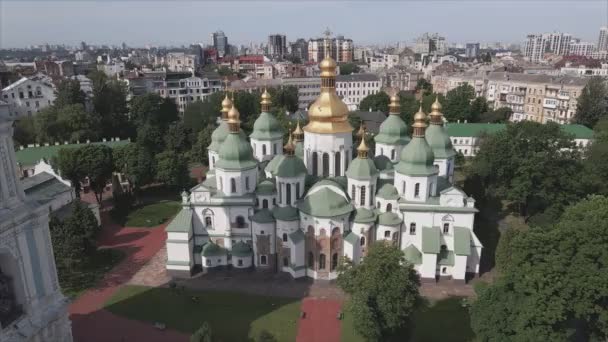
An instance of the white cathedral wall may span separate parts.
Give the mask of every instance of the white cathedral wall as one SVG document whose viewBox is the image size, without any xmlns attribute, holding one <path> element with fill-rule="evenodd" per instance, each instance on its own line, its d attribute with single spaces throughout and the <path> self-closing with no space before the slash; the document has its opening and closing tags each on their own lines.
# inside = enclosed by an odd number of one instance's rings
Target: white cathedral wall
<svg viewBox="0 0 608 342">
<path fill-rule="evenodd" d="M 408 201 L 423 202 L 428 201 L 429 195 L 436 196 L 437 180 L 437 175 L 418 177 L 420 176 L 408 176 L 395 172 L 394 185 L 401 197 Z M 419 190 L 416 196 L 416 184 L 419 184 Z M 405 193 L 404 190 L 404 182 L 405 184 Z"/>
<path fill-rule="evenodd" d="M 399 162 L 401 150 L 403 149 L 404 145 L 390 145 L 383 143 L 376 143 L 375 150 L 375 156 L 378 156 L 383 155 L 390 159 L 393 163 Z"/>
<path fill-rule="evenodd" d="M 376 183 L 377 177 L 373 177 L 372 179 L 368 180 L 361 180 L 349 178 L 347 180 L 347 188 L 348 194 L 351 198 L 352 202 L 351 202 L 356 208 L 360 208 L 373 209 L 375 206 L 375 197 L 377 190 Z M 361 201 L 362 187 L 365 187 L 365 201 L 363 204 Z"/>
<path fill-rule="evenodd" d="M 422 278 L 432 278 L 434 279 L 436 275 L 437 261 L 437 254 L 433 254 L 423 253 L 422 263 L 420 266 L 420 274 Z"/>
<path fill-rule="evenodd" d="M 289 235 L 299 229 L 300 225 L 300 224 L 299 220 L 289 221 L 284 221 L 278 220 L 276 221 L 277 233 L 277 237 L 281 239 L 283 241 L 283 234 L 287 234 L 287 242 L 283 242 L 283 247 L 289 247 Z"/>
<path fill-rule="evenodd" d="M 209 162 L 208 160 L 209 166 L 209 170 L 213 170 L 215 168 L 215 164 L 218 159 L 218 152 L 210 150 L 208 150 L 208 156 Z"/>
<path fill-rule="evenodd" d="M 305 174 L 300 177 L 276 177 L 277 195 L 277 201 L 279 206 L 283 206 L 290 205 L 295 207 L 295 202 L 300 198 L 304 197 L 305 187 Z M 287 184 L 291 185 L 290 186 L 290 199 L 288 202 L 288 197 Z M 297 197 L 298 193 L 298 186 L 299 188 L 299 198 Z"/>
<path fill-rule="evenodd" d="M 375 239 L 376 237 L 376 241 L 393 241 L 393 237 L 395 236 L 397 237 L 397 241 L 399 241 L 401 228 L 401 224 L 399 225 L 392 226 L 384 225 L 378 225 L 377 227 L 376 234 Z M 386 235 L 388 231 L 388 238 Z"/>
<path fill-rule="evenodd" d="M 271 160 L 274 156 L 282 154 L 282 138 L 271 140 L 261 140 L 252 138 L 250 141 L 253 151 L 255 159 L 261 162 L 267 160 Z"/>
<path fill-rule="evenodd" d="M 257 197 L 258 201 L 257 206 L 258 209 L 263 209 L 266 202 L 266 208 L 269 209 L 273 209 L 276 205 L 276 195 L 258 195 Z"/>
<path fill-rule="evenodd" d="M 452 271 L 452 275 L 453 279 L 465 280 L 467 264 L 467 256 L 465 255 L 455 255 L 455 261 L 454 266 L 451 271 Z"/>
<path fill-rule="evenodd" d="M 451 182 L 452 182 L 454 170 L 454 157 L 446 159 L 435 158 L 434 163 L 434 165 L 438 167 L 438 172 L 439 170 L 438 176 L 449 178 L 447 179 Z"/>
<path fill-rule="evenodd" d="M 340 152 L 340 162 L 339 175 L 343 176 L 352 157 L 352 136 L 351 132 L 341 133 L 324 134 L 307 132 L 305 130 L 304 149 L 304 162 L 308 170 L 308 173 L 312 175 L 323 175 L 323 166 L 322 157 L 323 153 L 328 153 L 329 167 L 328 166 L 329 176 L 337 176 L 335 173 L 335 153 Z M 313 152 L 317 152 L 317 168 L 316 172 L 313 171 Z"/>
<path fill-rule="evenodd" d="M 441 244 L 445 244 L 448 250 L 453 250 L 453 234 L 455 226 L 468 228 L 472 231 L 473 227 L 474 213 L 457 213 L 405 211 L 403 215 L 404 224 L 401 236 L 402 240 L 401 249 L 412 243 L 416 245 L 420 251 L 422 243 L 421 241 L 422 229 L 430 227 L 439 227 L 440 231 Z M 416 235 L 410 235 L 410 228 L 412 223 L 416 223 Z M 443 233 L 443 227 L 445 223 L 449 224 L 449 232 L 446 234 Z"/>
<path fill-rule="evenodd" d="M 397 200 L 390 200 L 378 197 L 376 197 L 376 208 L 380 210 L 383 213 L 389 211 L 388 209 L 390 209 L 390 211 L 395 213 L 399 213 L 399 209 L 398 202 Z"/>
<path fill-rule="evenodd" d="M 247 170 L 239 170 L 235 171 L 216 168 L 216 179 L 217 189 L 221 190 L 226 196 L 243 196 L 243 195 L 254 191 L 257 183 L 257 167 Z M 232 189 L 232 179 L 236 188 Z"/>
<path fill-rule="evenodd" d="M 348 216 L 338 216 L 330 218 L 314 217 L 300 212 L 300 218 L 301 226 L 304 232 L 307 232 L 308 227 L 311 226 L 313 227 L 315 232 L 315 236 L 319 236 L 322 229 L 324 229 L 326 236 L 330 236 L 334 228 L 339 228 L 340 232 L 342 233 L 349 228 Z"/>
</svg>

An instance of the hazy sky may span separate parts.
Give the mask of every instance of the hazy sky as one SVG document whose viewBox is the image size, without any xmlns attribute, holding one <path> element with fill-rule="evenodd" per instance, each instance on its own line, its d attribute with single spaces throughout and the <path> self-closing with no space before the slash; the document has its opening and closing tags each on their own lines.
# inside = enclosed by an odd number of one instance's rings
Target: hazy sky
<svg viewBox="0 0 608 342">
<path fill-rule="evenodd" d="M 290 42 L 300 37 L 305 38 L 320 36 L 326 26 L 335 33 L 351 38 L 357 43 L 387 43 L 399 41 L 410 42 L 422 32 L 438 32 L 446 36 L 448 42 L 490 42 L 494 41 L 521 42 L 527 33 L 559 30 L 591 42 L 597 42 L 599 28 L 608 21 L 608 0 L 585 1 L 577 0 L 530 1 L 526 0 L 504 1 L 487 0 L 467 1 L 456 0 L 446 1 L 340 1 L 336 2 L 318 1 L 162 1 L 81 1 L 40 1 L 0 0 L 0 47 L 22 47 L 33 44 L 75 44 L 82 41 L 92 44 L 104 43 L 117 45 L 124 41 L 131 46 L 152 45 L 179 45 L 194 42 L 209 43 L 211 32 L 220 29 L 226 33 L 231 44 L 242 44 L 252 42 L 265 42 L 269 33 L 285 33 Z"/>
</svg>

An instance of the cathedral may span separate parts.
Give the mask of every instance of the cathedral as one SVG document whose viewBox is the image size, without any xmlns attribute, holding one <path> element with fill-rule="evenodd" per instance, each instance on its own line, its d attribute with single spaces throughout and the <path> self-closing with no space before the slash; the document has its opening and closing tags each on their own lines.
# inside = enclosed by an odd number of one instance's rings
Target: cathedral
<svg viewBox="0 0 608 342">
<path fill-rule="evenodd" d="M 294 278 L 306 277 L 327 280 L 335 279 L 340 258 L 346 257 L 356 264 L 364 258 L 371 243 L 381 240 L 394 245 L 403 251 L 405 259 L 413 265 L 423 281 L 433 282 L 440 278 L 462 282 L 478 273 L 482 245 L 474 233 L 475 200 L 453 185 L 455 151 L 444 127 L 440 104 L 436 100 L 428 117 L 421 109 L 415 114 L 412 137 L 400 115 L 399 98 L 392 96 L 389 113 L 375 138 L 375 156 L 370 156 L 363 127 L 359 130 L 355 148 L 347 107 L 335 92 L 336 62 L 328 56 L 321 63 L 321 93 L 308 110 L 309 123 L 303 128 L 298 124 L 283 147 L 284 133 L 277 119 L 270 113 L 271 97 L 265 90 L 261 97 L 261 112 L 248 139 L 240 127 L 239 112 L 227 95 L 222 103 L 221 122 L 212 135 L 212 141 L 208 149 L 210 169 L 204 182 L 182 194 L 182 209 L 167 227 L 167 272 L 175 277 L 190 277 L 196 273 L 226 268 L 288 273 Z"/>
</svg>

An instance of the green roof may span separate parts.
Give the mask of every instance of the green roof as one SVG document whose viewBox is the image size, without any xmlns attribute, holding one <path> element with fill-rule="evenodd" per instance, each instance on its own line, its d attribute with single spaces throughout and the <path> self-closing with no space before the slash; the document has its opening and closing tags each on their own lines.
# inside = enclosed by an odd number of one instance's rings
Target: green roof
<svg viewBox="0 0 608 342">
<path fill-rule="evenodd" d="M 16 161 L 23 166 L 33 166 L 43 159 L 50 161 L 56 156 L 61 149 L 68 148 L 77 148 L 92 144 L 92 145 L 99 144 L 105 145 L 113 148 L 126 145 L 130 143 L 127 139 L 122 141 L 94 142 L 90 143 L 54 145 L 34 147 L 29 147 L 16 151 Z"/>
<path fill-rule="evenodd" d="M 253 255 L 253 251 L 249 245 L 241 241 L 234 243 L 231 250 L 231 254 L 234 256 L 239 257 L 245 257 Z"/>
<path fill-rule="evenodd" d="M 253 131 L 249 138 L 264 140 L 269 140 L 282 139 L 283 135 L 283 130 L 280 124 L 277 119 L 272 113 L 262 112 L 259 116 L 254 122 Z"/>
<path fill-rule="evenodd" d="M 228 252 L 224 248 L 210 241 L 203 246 L 202 252 L 202 256 L 208 257 L 213 256 L 217 256 L 224 255 Z"/>
<path fill-rule="evenodd" d="M 470 230 L 466 228 L 462 227 L 454 227 L 454 253 L 458 255 L 470 255 L 471 247 L 471 241 Z"/>
<path fill-rule="evenodd" d="M 433 253 L 435 254 L 440 252 L 440 231 L 439 227 L 423 227 L 422 232 L 422 252 L 427 253 Z"/>
<path fill-rule="evenodd" d="M 298 229 L 297 230 L 290 234 L 289 233 L 289 238 L 291 239 L 294 244 L 298 244 L 299 242 L 304 240 L 305 236 L 302 230 Z"/>
<path fill-rule="evenodd" d="M 432 124 L 425 130 L 425 137 L 429 145 L 433 151 L 435 158 L 445 159 L 453 157 L 457 154 L 456 153 L 453 147 L 452 142 L 444 127 L 442 125 Z"/>
<path fill-rule="evenodd" d="M 399 198 L 399 195 L 397 190 L 393 184 L 387 183 L 386 183 L 379 189 L 376 195 L 379 198 L 390 200 L 394 200 Z"/>
<path fill-rule="evenodd" d="M 218 156 L 219 158 L 215 165 L 218 169 L 237 170 L 249 169 L 257 166 L 257 162 L 254 158 L 251 146 L 241 134 L 231 133 L 226 138 L 220 147 Z"/>
<path fill-rule="evenodd" d="M 312 216 L 321 217 L 333 217 L 347 214 L 355 209 L 353 205 L 345 198 L 339 194 L 328 188 L 323 188 L 311 194 L 306 196 L 304 200 L 300 203 L 299 208 L 301 211 Z"/>
<path fill-rule="evenodd" d="M 297 209 L 293 207 L 289 206 L 282 207 L 276 206 L 278 207 L 273 208 L 272 212 L 275 219 L 283 221 L 292 221 L 299 220 L 299 213 Z"/>
<path fill-rule="evenodd" d="M 378 171 L 372 159 L 366 158 L 355 158 L 350 164 L 346 172 L 346 176 L 353 179 L 370 179 L 377 175 Z"/>
<path fill-rule="evenodd" d="M 251 217 L 251 220 L 257 223 L 270 223 L 275 222 L 275 219 L 269 209 L 262 209 L 258 211 Z"/>
<path fill-rule="evenodd" d="M 375 222 L 376 218 L 376 213 L 371 210 L 364 208 L 357 208 L 355 216 L 353 220 L 356 223 L 370 223 Z"/>
<path fill-rule="evenodd" d="M 484 132 L 489 134 L 501 131 L 506 128 L 507 124 L 477 123 L 450 123 L 445 126 L 449 137 L 480 137 Z M 577 124 L 570 124 L 568 125 L 560 125 L 560 126 L 564 132 L 574 135 L 576 139 L 593 139 L 593 131 L 585 126 Z"/>
<path fill-rule="evenodd" d="M 351 231 L 344 237 L 344 241 L 348 242 L 352 245 L 354 246 L 358 244 L 359 243 L 359 239 L 357 235 Z"/>
<path fill-rule="evenodd" d="M 166 232 L 178 232 L 187 233 L 192 231 L 192 217 L 193 211 L 189 208 L 183 208 L 173 219 L 167 226 L 165 229 Z"/>
<path fill-rule="evenodd" d="M 378 218 L 378 222 L 380 225 L 393 226 L 401 224 L 402 220 L 400 216 L 397 214 L 393 212 L 386 212 L 381 214 L 380 214 Z"/>
<path fill-rule="evenodd" d="M 275 193 L 276 191 L 276 187 L 274 182 L 270 180 L 264 180 L 257 185 L 256 189 L 256 193 L 259 195 L 271 195 Z"/>
<path fill-rule="evenodd" d="M 377 155 L 379 156 L 374 157 L 374 163 L 377 169 L 381 171 L 390 171 L 394 169 L 394 165 L 390 159 L 386 156 L 382 155 Z"/>
<path fill-rule="evenodd" d="M 303 159 L 304 155 L 304 151 L 303 142 L 301 141 L 297 141 L 295 145 L 295 155 L 300 158 Z"/>
<path fill-rule="evenodd" d="M 439 253 L 437 263 L 440 265 L 449 266 L 453 266 L 455 262 L 454 261 L 454 252 L 445 250 L 444 250 Z"/>
<path fill-rule="evenodd" d="M 435 158 L 432 149 L 424 138 L 415 137 L 401 150 L 400 161 L 395 167 L 396 171 L 402 174 L 412 176 L 426 176 L 438 173 L 433 163 Z"/>
<path fill-rule="evenodd" d="M 417 249 L 415 245 L 411 244 L 410 245 L 406 247 L 403 251 L 406 260 L 415 265 L 419 265 L 422 264 L 422 253 Z"/>
<path fill-rule="evenodd" d="M 274 174 L 278 177 L 289 178 L 302 176 L 307 173 L 307 169 L 302 159 L 295 156 L 285 156 L 279 163 L 276 168 L 276 172 Z"/>
<path fill-rule="evenodd" d="M 408 133 L 407 125 L 405 123 L 400 117 L 399 115 L 389 115 L 382 123 L 379 129 L 379 133 L 374 137 L 375 143 L 382 143 L 392 145 L 406 145 L 410 140 Z"/>
<path fill-rule="evenodd" d="M 229 130 L 228 125 L 226 121 L 222 120 L 218 126 L 212 133 L 211 140 L 211 144 L 209 145 L 208 150 L 214 151 L 218 152 L 221 145 L 228 135 L 229 134 Z"/>
<path fill-rule="evenodd" d="M 285 157 L 285 156 L 281 154 L 282 155 L 277 155 L 272 158 L 272 159 L 267 165 L 264 170 L 267 172 L 270 172 L 273 176 L 276 172 L 277 168 L 280 163 Z"/>
</svg>

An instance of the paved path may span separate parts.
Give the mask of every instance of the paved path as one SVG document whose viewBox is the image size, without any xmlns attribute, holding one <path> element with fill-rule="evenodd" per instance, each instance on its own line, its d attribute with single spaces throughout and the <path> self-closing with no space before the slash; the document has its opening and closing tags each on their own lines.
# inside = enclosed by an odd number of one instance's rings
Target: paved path
<svg viewBox="0 0 608 342">
<path fill-rule="evenodd" d="M 340 342 L 341 321 L 337 319 L 337 315 L 341 308 L 341 302 L 337 300 L 316 298 L 312 297 L 303 298 L 301 310 L 305 313 L 305 318 L 299 320 L 298 331 L 296 338 L 296 342 Z"/>
<path fill-rule="evenodd" d="M 103 308 L 103 304 L 117 291 L 119 287 L 128 282 L 137 272 L 146 263 L 161 249 L 166 238 L 163 225 L 153 228 L 137 228 L 121 227 L 110 222 L 107 212 L 102 213 L 103 230 L 97 244 L 103 248 L 116 248 L 125 252 L 126 256 L 124 260 L 105 275 L 101 282 L 94 288 L 86 292 L 72 303 L 70 307 L 70 316 L 74 341 L 79 342 L 168 341 L 188 341 L 189 336 L 177 332 L 156 330 L 151 324 L 131 320 L 114 315 Z"/>
</svg>

